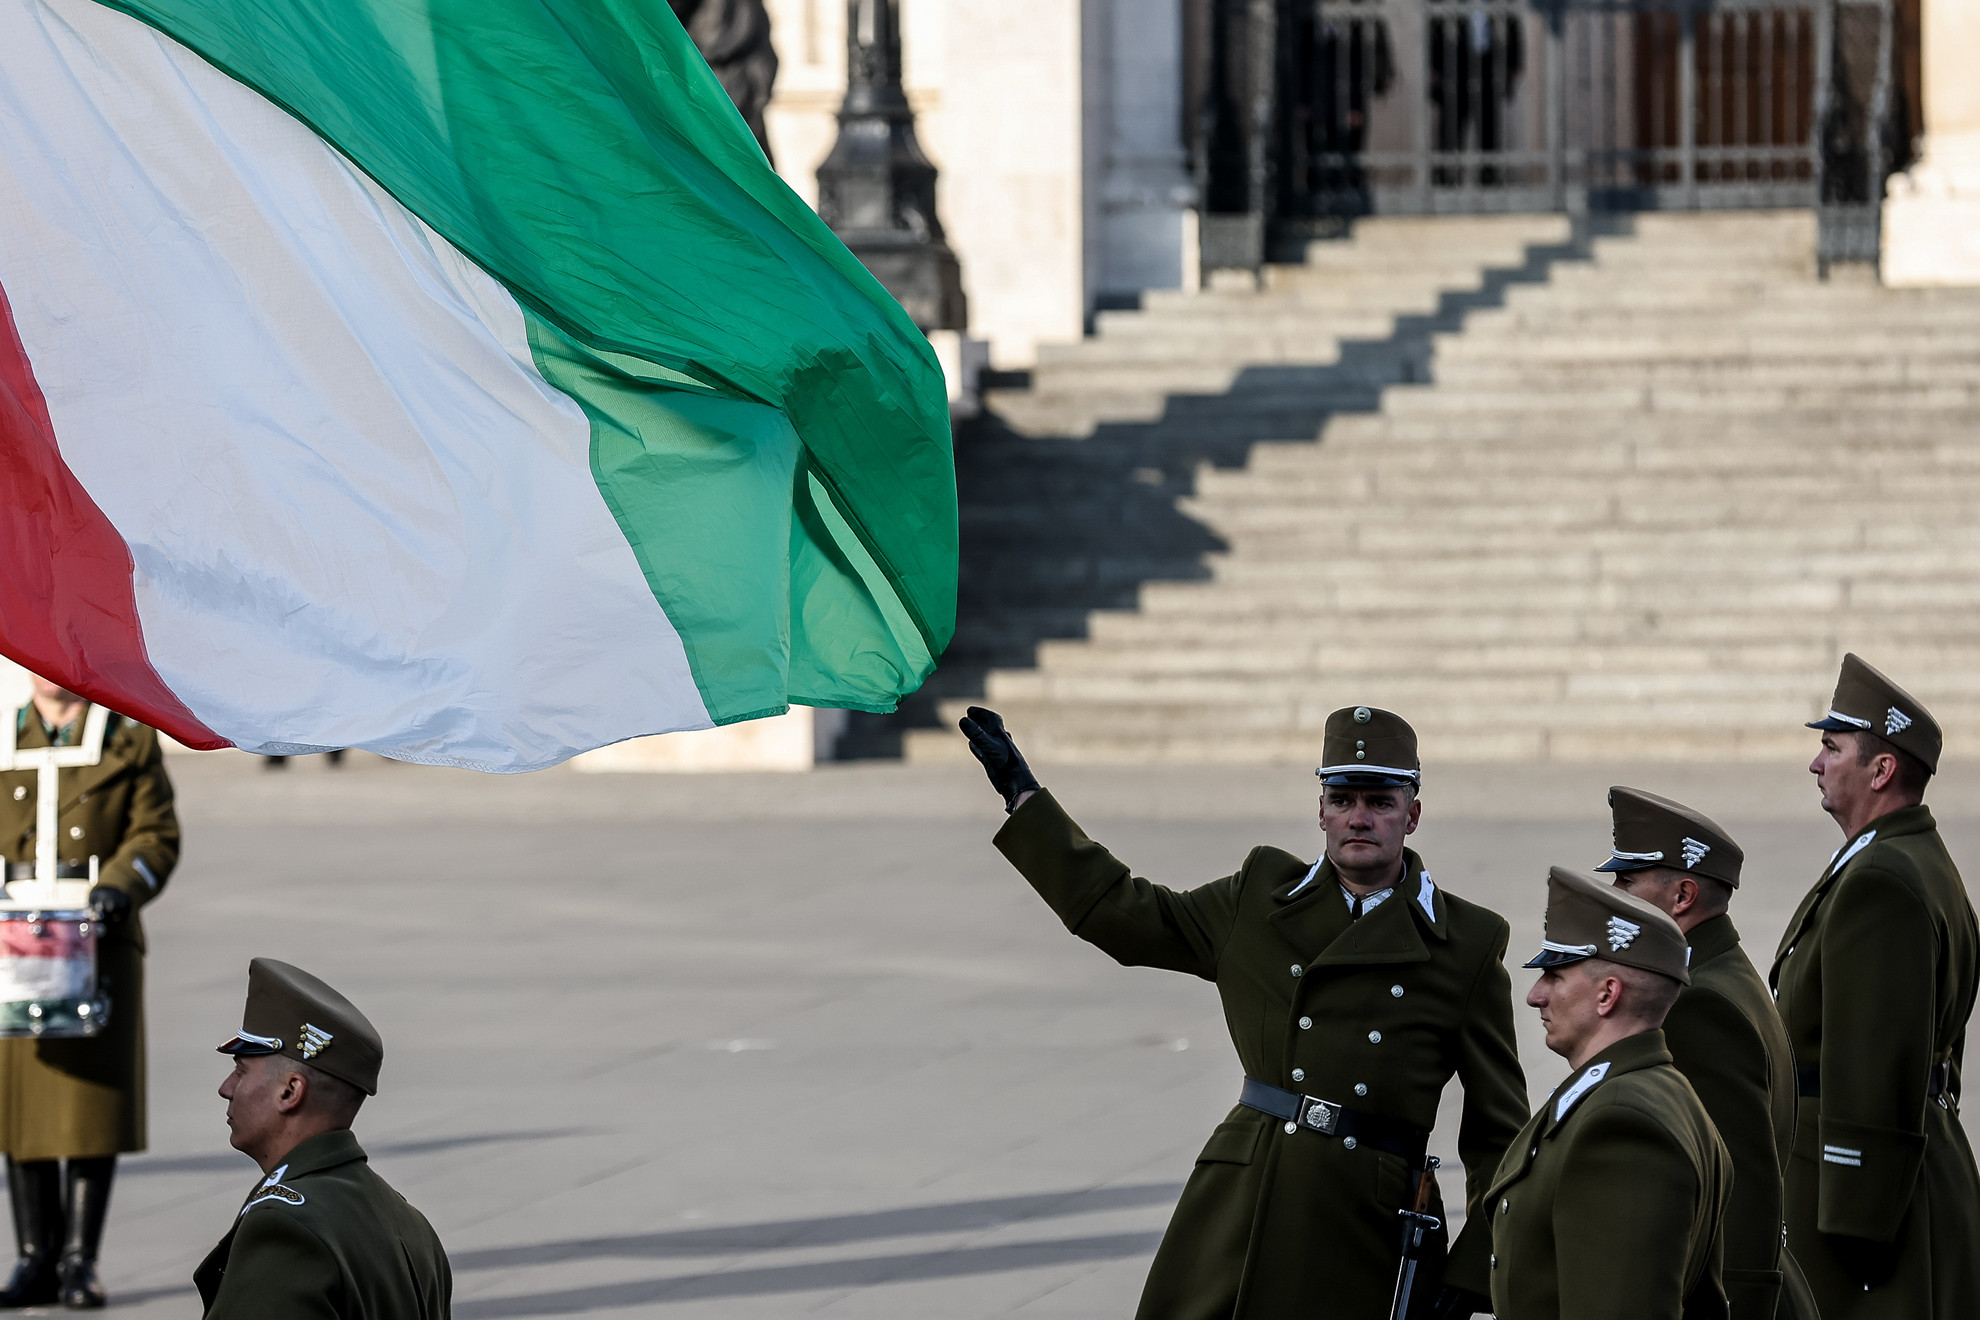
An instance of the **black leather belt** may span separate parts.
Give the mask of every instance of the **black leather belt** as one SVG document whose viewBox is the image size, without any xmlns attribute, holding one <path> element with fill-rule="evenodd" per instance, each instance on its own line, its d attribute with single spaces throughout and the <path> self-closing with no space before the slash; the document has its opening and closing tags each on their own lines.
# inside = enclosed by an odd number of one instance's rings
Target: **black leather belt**
<svg viewBox="0 0 1980 1320">
<path fill-rule="evenodd" d="M 1246 1076 L 1238 1103 L 1310 1131 L 1341 1139 L 1350 1150 L 1363 1143 L 1404 1158 L 1414 1166 L 1422 1163 L 1430 1133 L 1397 1120 L 1352 1109 L 1326 1100 L 1280 1088 Z"/>
<path fill-rule="evenodd" d="M 36 867 L 34 862 L 13 861 L 7 864 L 7 883 L 32 882 L 36 876 Z M 61 880 L 88 879 L 88 869 L 85 864 L 69 862 L 57 863 L 56 878 Z"/>
<path fill-rule="evenodd" d="M 1946 1058 L 1933 1065 L 1928 1078 L 1927 1099 L 1939 1102 L 1943 1107 L 1952 1108 L 1958 1103 L 1954 1094 L 1952 1061 Z M 1797 1092 L 1800 1097 L 1818 1097 L 1822 1094 L 1820 1067 L 1801 1066 L 1796 1068 Z"/>
</svg>

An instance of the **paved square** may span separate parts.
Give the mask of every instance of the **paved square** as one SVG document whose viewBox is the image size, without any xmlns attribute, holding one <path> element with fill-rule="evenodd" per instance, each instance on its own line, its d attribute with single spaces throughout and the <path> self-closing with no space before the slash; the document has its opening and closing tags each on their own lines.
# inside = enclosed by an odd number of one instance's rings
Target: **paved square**
<svg viewBox="0 0 1980 1320">
<path fill-rule="evenodd" d="M 543 1316 L 1109 1317 L 1131 1315 L 1148 1259 L 1201 1141 L 1233 1101 L 1239 1078 L 1211 987 L 1174 974 L 1122 968 L 1070 936 L 987 842 L 1002 815 L 975 767 L 835 766 L 804 776 L 479 776 L 352 758 L 341 771 L 309 759 L 269 773 L 245 756 L 175 756 L 188 842 L 178 876 L 149 912 L 152 1150 L 122 1164 L 103 1266 L 116 1314 L 195 1317 L 190 1269 L 227 1227 L 254 1172 L 226 1143 L 215 1046 L 237 1024 L 249 956 L 282 956 L 321 974 L 366 1008 L 387 1040 L 383 1088 L 357 1126 L 379 1170 L 431 1217 L 452 1255 L 461 1320 Z M 1734 912 L 1762 966 L 1794 902 L 1839 840 L 1796 766 L 1718 772 L 1432 768 L 1419 846 L 1440 882 L 1508 914 L 1518 958 L 1537 940 L 1545 865 L 1593 863 L 1607 850 L 1603 788 L 1618 781 L 1687 796 L 1720 816 L 1749 851 L 1748 879 Z M 1043 776 L 1089 829 L 1148 876 L 1183 886 L 1226 873 L 1259 841 L 1315 852 L 1308 769 L 1057 769 Z M 1522 1053 L 1536 1095 L 1562 1074 L 1521 1007 Z M 1948 822 L 1955 857 L 1980 869 L 1980 818 Z M 1968 803 L 1972 776 L 1950 772 L 1935 800 Z"/>
</svg>

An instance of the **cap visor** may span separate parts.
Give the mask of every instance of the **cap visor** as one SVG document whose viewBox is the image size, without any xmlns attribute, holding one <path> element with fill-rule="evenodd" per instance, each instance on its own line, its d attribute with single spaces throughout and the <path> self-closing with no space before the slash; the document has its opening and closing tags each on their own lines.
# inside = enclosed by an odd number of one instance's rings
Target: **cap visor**
<svg viewBox="0 0 1980 1320">
<path fill-rule="evenodd" d="M 1365 787 L 1395 787 L 1414 786 L 1417 781 L 1411 777 L 1361 772 L 1341 772 L 1321 775 L 1321 781 L 1324 786 Z"/>
<path fill-rule="evenodd" d="M 1853 723 L 1832 717 L 1825 717 L 1820 720 L 1806 723 L 1805 727 L 1816 730 L 1831 731 L 1864 731 L 1865 726 Z"/>
<path fill-rule="evenodd" d="M 281 1049 L 279 1042 L 272 1045 L 264 1041 L 246 1039 L 238 1035 L 218 1047 L 216 1052 L 238 1056 L 257 1056 L 278 1053 Z"/>
<path fill-rule="evenodd" d="M 1592 868 L 1595 872 L 1612 873 L 1624 872 L 1660 866 L 1664 863 L 1611 857 L 1609 861 Z"/>
<path fill-rule="evenodd" d="M 1584 961 L 1595 955 L 1568 954 L 1554 950 L 1544 950 L 1522 966 L 1526 968 L 1547 968 Z"/>
</svg>

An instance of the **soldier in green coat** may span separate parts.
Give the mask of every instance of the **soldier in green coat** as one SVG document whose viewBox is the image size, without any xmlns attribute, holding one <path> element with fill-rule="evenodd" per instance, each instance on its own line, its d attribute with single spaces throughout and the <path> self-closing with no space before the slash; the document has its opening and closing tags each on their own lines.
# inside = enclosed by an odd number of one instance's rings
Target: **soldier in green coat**
<svg viewBox="0 0 1980 1320">
<path fill-rule="evenodd" d="M 1452 1246 L 1439 1284 L 1433 1264 L 1409 1314 L 1464 1317 L 1489 1308 L 1484 1186 L 1527 1112 L 1503 957 L 1510 929 L 1500 916 L 1441 889 L 1404 841 L 1418 821 L 1420 767 L 1413 731 L 1391 713 L 1359 707 L 1336 712 L 1326 724 L 1320 819 L 1327 851 L 1314 863 L 1270 847 L 1253 848 L 1233 875 L 1180 893 L 1139 878 L 1077 826 L 1031 774 L 996 714 L 976 707 L 962 726 L 1011 812 L 995 843 L 1073 932 L 1123 963 L 1188 972 L 1216 984 L 1244 1074 L 1240 1099 L 1201 1150 L 1148 1276 L 1138 1314 L 1145 1320 L 1274 1320 L 1297 1315 L 1382 1320 L 1390 1314 L 1402 1247 L 1399 1211 L 1410 1203 L 1441 1093 L 1454 1074 L 1465 1088 L 1457 1145 L 1465 1166 L 1470 1221 Z"/>
<path fill-rule="evenodd" d="M 92 1038 L 0 1040 L 0 1151 L 4 1151 L 19 1261 L 0 1297 L 0 1309 L 60 1302 L 81 1309 L 104 1305 L 96 1264 L 117 1155 L 146 1146 L 143 972 L 145 937 L 139 911 L 162 891 L 178 859 L 180 836 L 171 785 L 155 730 L 105 710 L 98 764 L 59 770 L 58 858 L 61 877 L 85 877 L 89 858 L 98 858 L 98 882 L 88 899 L 103 921 L 98 946 L 98 986 L 111 1005 L 106 1029 Z M 79 745 L 93 717 L 90 702 L 37 677 L 30 705 L 0 713 L 19 749 Z M 0 849 L 9 882 L 32 879 L 37 839 L 37 771 L 0 770 Z"/>
<path fill-rule="evenodd" d="M 1497 1320 L 1725 1320 L 1727 1305 L 1721 1281 L 1723 1220 L 1732 1179 L 1731 1160 L 1692 1086 L 1674 1065 L 1660 1025 L 1689 977 L 1685 936 L 1665 913 L 1591 877 L 1556 867 L 1551 870 L 1542 952 L 1526 965 L 1543 969 L 1526 1002 L 1540 1011 L 1548 1047 L 1568 1060 L 1572 1071 L 1519 1134 L 1487 1192 L 1492 1227 L 1491 1294 Z"/>
<path fill-rule="evenodd" d="M 1733 1320 L 1816 1320 L 1817 1314 L 1807 1283 L 1783 1243 L 1782 1179 L 1794 1137 L 1796 1077 L 1792 1052 L 1769 991 L 1744 951 L 1728 910 L 1739 884 L 1744 851 L 1716 822 L 1691 808 L 1642 790 L 1616 786 L 1608 793 L 1613 819 L 1613 853 L 1596 871 L 1614 873 L 1616 886 L 1671 916 L 1690 942 L 1690 982 L 1678 995 L 1661 1028 L 1674 1062 L 1696 1091 L 1731 1156 L 1734 1175 L 1725 1224 L 1725 1286 Z"/>
<path fill-rule="evenodd" d="M 1967 1320 L 1980 1314 L 1980 1173 L 1958 1116 L 1964 1039 L 1980 979 L 1980 933 L 1968 895 L 1922 798 L 1943 746 L 1939 727 L 1921 704 L 1854 654 L 1846 656 L 1829 713 L 1811 725 L 1823 733 L 1813 764 L 1823 804 L 1847 838 L 1788 924 L 1770 978 L 1799 1068 L 1800 1109 L 1785 1193 L 1789 1245 L 1807 1273 L 1825 1320 Z"/>
<path fill-rule="evenodd" d="M 250 965 L 244 1026 L 219 1049 L 236 1060 L 221 1088 L 234 1147 L 253 1158 L 263 1171 L 230 1229 L 193 1275 L 208 1320 L 441 1320 L 450 1315 L 451 1273 L 444 1249 L 425 1218 L 371 1169 L 350 1127 L 365 1097 L 375 1094 L 383 1046 L 372 1024 L 343 996 L 314 976 L 286 963 L 257 957 Z"/>
</svg>

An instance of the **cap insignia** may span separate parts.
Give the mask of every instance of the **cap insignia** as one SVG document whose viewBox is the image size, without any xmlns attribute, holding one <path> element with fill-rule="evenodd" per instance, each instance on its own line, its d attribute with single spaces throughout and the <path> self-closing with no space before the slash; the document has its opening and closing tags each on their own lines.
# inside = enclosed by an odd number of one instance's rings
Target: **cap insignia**
<svg viewBox="0 0 1980 1320">
<path fill-rule="evenodd" d="M 1902 732 L 1913 724 L 1913 720 L 1894 706 L 1887 710 L 1885 721 L 1885 736 L 1892 736 Z"/>
<path fill-rule="evenodd" d="M 1613 916 L 1609 918 L 1607 928 L 1608 940 L 1611 951 L 1619 951 L 1630 946 L 1641 930 L 1641 925 Z"/>
<path fill-rule="evenodd" d="M 1681 842 L 1681 851 L 1687 869 L 1694 868 L 1711 850 L 1710 845 L 1686 836 Z"/>
<path fill-rule="evenodd" d="M 301 1029 L 302 1040 L 299 1048 L 305 1060 L 311 1059 L 330 1045 L 334 1038 L 333 1034 L 306 1022 Z"/>
<path fill-rule="evenodd" d="M 1372 718 L 1372 711 L 1364 705 L 1354 709 L 1352 718 L 1356 723 L 1367 724 Z"/>
</svg>

